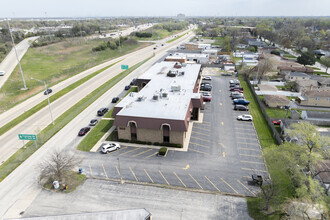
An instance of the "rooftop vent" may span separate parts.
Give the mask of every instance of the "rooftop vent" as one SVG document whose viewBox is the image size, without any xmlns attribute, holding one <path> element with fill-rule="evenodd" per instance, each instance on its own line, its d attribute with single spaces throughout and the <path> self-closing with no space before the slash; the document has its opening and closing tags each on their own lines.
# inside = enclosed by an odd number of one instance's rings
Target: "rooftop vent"
<svg viewBox="0 0 330 220">
<path fill-rule="evenodd" d="M 181 63 L 177 62 L 176 64 L 175 62 L 174 68 L 181 69 L 179 68 L 183 68 L 182 67 Z"/>
<path fill-rule="evenodd" d="M 180 91 L 181 90 L 181 86 L 174 81 L 174 82 L 171 87 L 171 90 L 174 92 Z"/>
<path fill-rule="evenodd" d="M 176 70 L 170 70 L 167 75 L 169 77 L 176 77 L 178 73 L 178 71 Z"/>
<path fill-rule="evenodd" d="M 157 94 L 154 94 L 152 99 L 157 101 L 159 97 Z"/>
<path fill-rule="evenodd" d="M 143 96 L 139 96 L 137 99 L 137 101 L 141 102 L 142 100 L 143 102 L 144 98 Z"/>
</svg>

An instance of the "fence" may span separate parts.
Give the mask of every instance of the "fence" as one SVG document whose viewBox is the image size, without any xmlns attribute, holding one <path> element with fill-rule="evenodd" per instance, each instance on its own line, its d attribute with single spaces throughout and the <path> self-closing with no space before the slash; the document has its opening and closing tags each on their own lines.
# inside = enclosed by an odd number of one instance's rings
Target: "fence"
<svg viewBox="0 0 330 220">
<path fill-rule="evenodd" d="M 262 102 L 260 100 L 255 91 L 253 86 L 251 84 L 246 75 L 245 74 L 244 78 L 250 88 L 253 95 L 255 99 L 256 99 L 259 106 L 264 117 L 267 122 L 267 123 L 273 134 L 273 138 L 274 138 L 277 144 L 281 144 L 282 142 L 282 140 L 279 134 L 275 128 L 272 122 L 272 121 L 267 114 L 264 107 Z"/>
</svg>

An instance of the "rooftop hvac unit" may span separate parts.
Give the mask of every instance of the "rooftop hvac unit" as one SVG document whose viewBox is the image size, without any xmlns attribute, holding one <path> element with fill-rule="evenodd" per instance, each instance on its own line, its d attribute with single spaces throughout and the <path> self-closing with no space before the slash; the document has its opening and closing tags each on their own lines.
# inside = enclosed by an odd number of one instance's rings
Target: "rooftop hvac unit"
<svg viewBox="0 0 330 220">
<path fill-rule="evenodd" d="M 139 96 L 137 99 L 137 101 L 143 101 L 143 96 Z"/>
<path fill-rule="evenodd" d="M 153 96 L 153 100 L 156 100 L 157 101 L 159 97 L 157 96 L 159 95 L 155 94 Z"/>
<path fill-rule="evenodd" d="M 177 71 L 176 70 L 172 70 L 168 72 L 167 76 L 170 77 L 176 77 L 177 73 Z"/>
<path fill-rule="evenodd" d="M 163 98 L 167 98 L 168 97 L 168 93 L 167 92 L 163 92 L 162 95 Z"/>
<path fill-rule="evenodd" d="M 173 84 L 171 87 L 171 89 L 173 92 L 180 91 L 181 90 L 181 86 L 178 84 Z"/>
</svg>

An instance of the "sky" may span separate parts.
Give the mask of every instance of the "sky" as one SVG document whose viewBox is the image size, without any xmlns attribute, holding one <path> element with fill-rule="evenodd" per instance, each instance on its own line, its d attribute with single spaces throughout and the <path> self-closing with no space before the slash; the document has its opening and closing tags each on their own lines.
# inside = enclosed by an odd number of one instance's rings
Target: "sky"
<svg viewBox="0 0 330 220">
<path fill-rule="evenodd" d="M 180 13 L 190 16 L 330 16 L 330 0 L 161 0 L 115 0 L 51 0 L 0 0 L 0 17 L 4 18 L 41 17 L 100 17 L 123 16 L 175 16 Z"/>
</svg>

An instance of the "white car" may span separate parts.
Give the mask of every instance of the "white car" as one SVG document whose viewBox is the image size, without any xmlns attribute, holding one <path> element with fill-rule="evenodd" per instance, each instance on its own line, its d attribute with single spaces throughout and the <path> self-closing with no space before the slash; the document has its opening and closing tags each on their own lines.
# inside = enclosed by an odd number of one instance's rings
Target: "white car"
<svg viewBox="0 0 330 220">
<path fill-rule="evenodd" d="M 0 69 L 0 76 L 4 76 L 5 75 L 5 71 L 1 71 Z"/>
<path fill-rule="evenodd" d="M 246 121 L 252 121 L 253 119 L 251 115 L 239 115 L 237 118 L 237 120 Z"/>
<path fill-rule="evenodd" d="M 211 76 L 203 76 L 202 79 L 205 80 L 212 80 Z"/>
<path fill-rule="evenodd" d="M 102 146 L 102 153 L 109 153 L 116 150 L 120 149 L 120 145 L 117 143 L 111 142 L 109 143 L 108 143 Z"/>
</svg>

